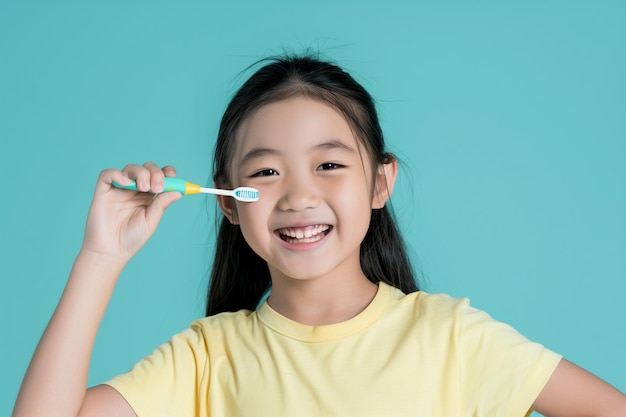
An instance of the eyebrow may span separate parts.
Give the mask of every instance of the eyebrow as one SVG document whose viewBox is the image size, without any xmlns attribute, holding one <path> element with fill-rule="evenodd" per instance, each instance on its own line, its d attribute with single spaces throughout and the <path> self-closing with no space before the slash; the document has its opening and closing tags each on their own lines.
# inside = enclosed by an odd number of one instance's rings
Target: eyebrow
<svg viewBox="0 0 626 417">
<path fill-rule="evenodd" d="M 245 154 L 241 161 L 240 165 L 245 165 L 250 163 L 255 160 L 268 156 L 278 156 L 282 154 L 279 150 L 270 148 L 253 148 Z M 340 150 L 352 153 L 356 153 L 355 149 L 341 141 L 336 139 L 333 139 L 314 146 L 309 151 L 309 153 L 319 151 Z"/>
<path fill-rule="evenodd" d="M 355 149 L 341 141 L 337 139 L 333 139 L 326 142 L 317 145 L 312 148 L 312 151 L 329 150 L 334 150 L 336 149 L 346 151 L 352 153 L 356 153 Z"/>
<path fill-rule="evenodd" d="M 276 156 L 280 155 L 280 151 L 275 149 L 265 148 L 254 148 L 247 152 L 242 159 L 240 165 L 245 165 L 251 163 L 253 160 L 262 158 L 268 156 Z"/>
</svg>

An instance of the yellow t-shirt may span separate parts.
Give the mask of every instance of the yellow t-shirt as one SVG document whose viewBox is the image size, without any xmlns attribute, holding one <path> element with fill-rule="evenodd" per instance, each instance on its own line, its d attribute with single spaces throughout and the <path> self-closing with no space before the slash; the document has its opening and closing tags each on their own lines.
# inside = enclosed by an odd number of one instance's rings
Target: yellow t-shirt
<svg viewBox="0 0 626 417">
<path fill-rule="evenodd" d="M 485 313 L 470 307 L 467 300 L 418 292 L 407 295 L 381 282 L 375 299 L 361 314 L 345 322 L 324 326 L 306 326 L 287 319 L 264 303 L 257 311 L 225 313 L 199 320 L 141 361 L 129 373 L 118 376 L 107 383 L 123 395 L 139 417 L 294 416 L 378 416 L 422 416 L 439 417 L 462 416 L 525 416 L 558 363 L 560 356 L 525 338 L 507 325 L 494 321 Z"/>
</svg>

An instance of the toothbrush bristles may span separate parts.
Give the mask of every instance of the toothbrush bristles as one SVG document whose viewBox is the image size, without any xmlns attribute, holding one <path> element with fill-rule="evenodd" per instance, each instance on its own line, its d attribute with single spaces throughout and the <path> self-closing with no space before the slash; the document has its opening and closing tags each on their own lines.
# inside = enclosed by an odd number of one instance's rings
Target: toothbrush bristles
<svg viewBox="0 0 626 417">
<path fill-rule="evenodd" d="M 236 198 L 242 201 L 257 201 L 258 199 L 258 191 L 249 189 L 237 189 L 239 190 L 235 190 L 235 198 Z"/>
</svg>

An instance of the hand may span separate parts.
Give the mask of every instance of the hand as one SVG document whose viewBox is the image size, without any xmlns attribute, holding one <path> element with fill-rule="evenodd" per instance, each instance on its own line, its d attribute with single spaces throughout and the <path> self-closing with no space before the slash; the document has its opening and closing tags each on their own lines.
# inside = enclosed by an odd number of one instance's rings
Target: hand
<svg viewBox="0 0 626 417">
<path fill-rule="evenodd" d="M 127 165 L 122 171 L 116 170 L 105 170 L 100 173 L 88 217 L 82 250 L 113 257 L 123 262 L 127 262 L 147 241 L 154 232 L 166 208 L 175 201 L 181 198 L 181 194 L 177 192 L 162 193 L 165 176 L 170 177 L 176 177 L 176 172 L 173 167 L 167 166 L 162 169 L 153 163 L 147 162 L 143 166 L 135 165 Z M 116 188 L 111 185 L 113 181 L 125 186 L 130 183 L 130 179 L 136 179 L 138 192 Z"/>
</svg>

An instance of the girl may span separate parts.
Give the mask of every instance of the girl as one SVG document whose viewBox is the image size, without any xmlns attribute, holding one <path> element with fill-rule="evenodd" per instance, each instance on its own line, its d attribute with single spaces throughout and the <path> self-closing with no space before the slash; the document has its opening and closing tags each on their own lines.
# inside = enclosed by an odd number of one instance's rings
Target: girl
<svg viewBox="0 0 626 417">
<path fill-rule="evenodd" d="M 337 66 L 306 57 L 286 57 L 269 63 L 254 74 L 235 95 L 222 118 L 216 149 L 213 179 L 219 187 L 251 186 L 261 191 L 258 203 L 240 203 L 228 197 L 217 197 L 223 213 L 207 302 L 207 314 L 140 362 L 129 372 L 101 385 L 85 390 L 90 355 L 99 324 L 121 270 L 155 230 L 165 209 L 181 197 L 177 192 L 162 193 L 164 177 L 177 175 L 173 167 L 158 168 L 153 162 L 100 173 L 81 248 L 63 295 L 35 353 L 16 402 L 13 416 L 290 416 L 523 416 L 533 409 L 550 416 L 626 416 L 626 395 L 472 307 L 465 301 L 418 291 L 400 236 L 386 206 L 397 176 L 397 161 L 387 152 L 371 96 L 355 81 Z M 112 188 L 113 181 L 126 185 L 134 178 L 141 193 Z"/>
</svg>

